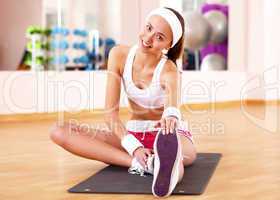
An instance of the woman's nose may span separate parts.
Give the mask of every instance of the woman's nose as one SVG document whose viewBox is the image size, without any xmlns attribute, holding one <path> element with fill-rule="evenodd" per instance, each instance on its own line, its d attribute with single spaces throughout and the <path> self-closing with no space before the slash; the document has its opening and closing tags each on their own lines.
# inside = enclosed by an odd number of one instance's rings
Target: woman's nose
<svg viewBox="0 0 280 200">
<path fill-rule="evenodd" d="M 145 37 L 146 35 L 145 40 L 146 38 L 145 42 L 149 43 L 153 41 L 152 40 L 154 33 L 152 32 L 148 32 L 150 33 L 146 33 Z"/>
</svg>

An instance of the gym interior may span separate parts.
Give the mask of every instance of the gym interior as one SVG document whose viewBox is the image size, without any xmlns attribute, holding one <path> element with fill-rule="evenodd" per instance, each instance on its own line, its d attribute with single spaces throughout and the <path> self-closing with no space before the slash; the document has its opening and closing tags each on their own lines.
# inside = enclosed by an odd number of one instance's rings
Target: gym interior
<svg viewBox="0 0 280 200">
<path fill-rule="evenodd" d="M 280 198 L 280 158 L 280 108 L 279 104 L 280 96 L 280 27 L 277 22 L 280 18 L 280 1 L 276 0 L 113 0 L 28 0 L 21 2 L 14 0 L 1 0 L 0 7 L 0 145 L 2 150 L 0 154 L 0 199 L 76 199 L 155 199 L 151 194 L 95 192 L 71 193 L 69 189 L 108 166 L 107 164 L 73 155 L 56 145 L 50 140 L 49 132 L 53 123 L 68 120 L 86 127 L 107 129 L 103 119 L 105 101 L 108 58 L 110 50 L 119 44 L 131 46 L 137 42 L 138 33 L 145 22 L 145 17 L 152 10 L 159 7 L 169 7 L 178 10 L 184 18 L 186 30 L 183 55 L 176 62 L 181 74 L 181 86 L 180 109 L 190 131 L 193 135 L 198 153 L 217 153 L 221 156 L 207 184 L 199 195 L 173 195 L 167 198 L 174 199 L 218 200 L 231 199 L 275 200 Z M 122 86 L 119 115 L 123 121 L 128 121 L 130 114 L 127 98 Z"/>
</svg>

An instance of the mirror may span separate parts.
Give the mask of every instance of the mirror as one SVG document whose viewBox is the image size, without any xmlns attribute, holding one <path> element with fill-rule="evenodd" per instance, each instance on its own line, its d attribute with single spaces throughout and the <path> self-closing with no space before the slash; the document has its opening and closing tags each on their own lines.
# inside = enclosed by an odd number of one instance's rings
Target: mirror
<svg viewBox="0 0 280 200">
<path fill-rule="evenodd" d="M 48 70 L 99 70 L 106 69 L 107 60 L 110 49 L 118 43 L 120 38 L 120 0 L 105 0 L 101 1 L 95 0 L 33 0 L 26 0 L 24 4 L 20 4 L 15 0 L 4 0 L 1 4 L 1 27 L 5 27 L 6 32 L 1 31 L 0 40 L 0 70 L 33 70 L 37 71 Z M 114 18 L 114 23 L 111 22 Z"/>
<path fill-rule="evenodd" d="M 183 59 L 183 69 L 186 70 L 215 71 L 220 71 L 227 70 L 228 50 L 228 16 L 229 8 L 228 10 L 227 0 L 182 0 L 182 11 L 185 21 L 186 26 L 185 41 L 185 47 Z"/>
<path fill-rule="evenodd" d="M 186 25 L 186 34 L 184 55 L 183 58 L 183 70 L 195 70 L 206 71 L 227 70 L 228 40 L 228 9 L 227 0 L 179 0 L 175 1 L 161 0 L 155 0 L 151 1 L 149 6 L 142 1 L 99 0 L 25 0 L 24 4 L 20 4 L 15 0 L 2 0 L 0 10 L 1 26 L 6 28 L 1 29 L 0 40 L 0 70 L 33 70 L 37 71 L 48 70 L 103 70 L 107 68 L 108 55 L 111 48 L 117 44 L 126 42 L 130 44 L 130 38 L 136 37 L 139 27 L 135 27 L 141 20 L 142 14 L 154 7 L 160 6 L 177 7 L 182 13 L 185 19 Z M 133 20 L 126 17 L 125 12 L 131 15 L 138 13 Z M 124 36 L 124 33 L 131 36 Z"/>
</svg>

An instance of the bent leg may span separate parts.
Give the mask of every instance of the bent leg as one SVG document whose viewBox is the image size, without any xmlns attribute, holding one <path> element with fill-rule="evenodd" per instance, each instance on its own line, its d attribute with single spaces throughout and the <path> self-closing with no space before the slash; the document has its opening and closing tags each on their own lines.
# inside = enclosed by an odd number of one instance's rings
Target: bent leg
<svg viewBox="0 0 280 200">
<path fill-rule="evenodd" d="M 184 135 L 180 135 L 180 137 L 182 149 L 183 162 L 184 166 L 187 166 L 192 164 L 196 159 L 196 153 L 197 155 L 196 150 L 194 144 L 185 136 Z"/>
<path fill-rule="evenodd" d="M 131 165 L 132 158 L 121 146 L 120 140 L 114 133 L 97 129 L 83 129 L 77 125 L 66 123 L 65 122 L 63 126 L 55 126 L 50 133 L 50 138 L 57 144 L 66 150 L 76 155 L 81 156 L 86 158 L 100 161 L 108 164 L 112 164 L 121 166 L 130 167 Z"/>
<path fill-rule="evenodd" d="M 182 135 L 179 134 L 180 138 L 181 145 L 182 151 L 182 155 L 183 159 L 180 166 L 179 173 L 179 183 L 182 179 L 184 174 L 184 166 L 186 166 L 190 165 L 195 161 L 196 157 L 196 150 L 193 144 L 186 136 Z"/>
</svg>

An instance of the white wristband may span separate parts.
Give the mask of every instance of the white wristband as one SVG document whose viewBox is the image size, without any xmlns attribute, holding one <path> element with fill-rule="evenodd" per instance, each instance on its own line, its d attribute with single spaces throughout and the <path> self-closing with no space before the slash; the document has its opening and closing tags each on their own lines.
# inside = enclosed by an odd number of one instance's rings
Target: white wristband
<svg viewBox="0 0 280 200">
<path fill-rule="evenodd" d="M 128 153 L 129 153 L 132 157 L 134 152 L 137 148 L 141 147 L 144 147 L 142 143 L 135 138 L 132 134 L 128 134 L 122 139 L 121 144 Z"/>
<path fill-rule="evenodd" d="M 167 116 L 172 116 L 176 117 L 180 122 L 181 120 L 181 113 L 179 109 L 175 107 L 169 107 L 165 109 L 162 115 L 162 118 L 169 117 Z"/>
</svg>

